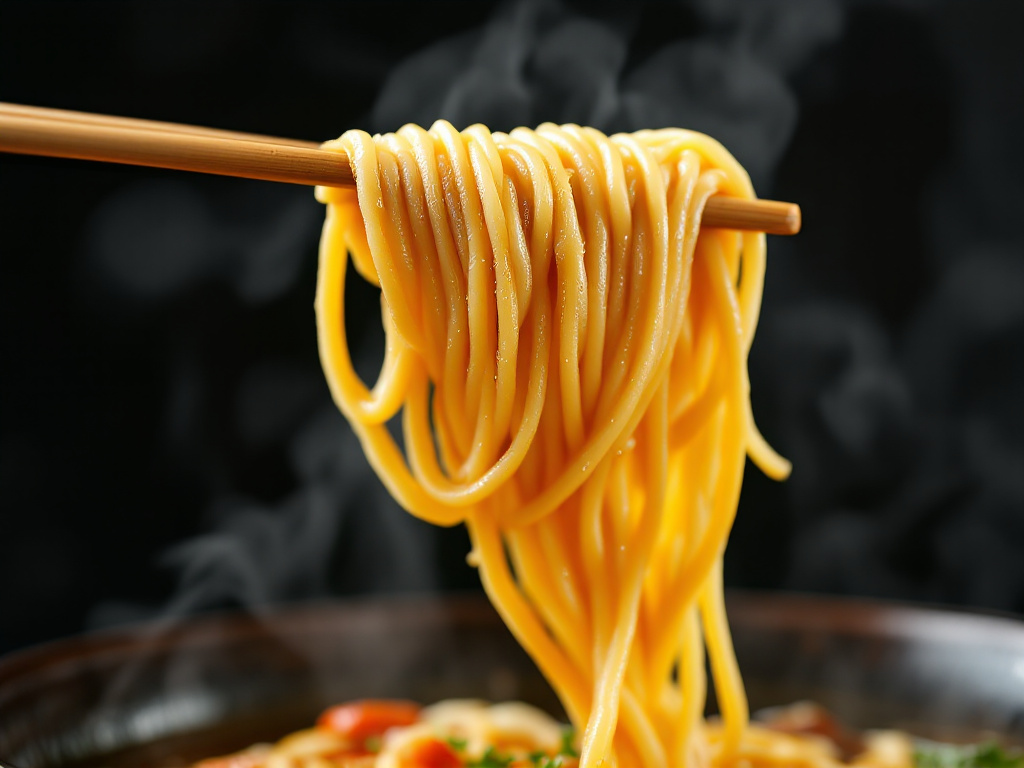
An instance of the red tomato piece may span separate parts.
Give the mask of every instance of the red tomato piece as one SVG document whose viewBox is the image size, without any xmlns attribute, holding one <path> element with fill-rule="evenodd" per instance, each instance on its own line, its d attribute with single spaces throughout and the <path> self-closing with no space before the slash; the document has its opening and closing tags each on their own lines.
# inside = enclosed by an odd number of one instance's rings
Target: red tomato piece
<svg viewBox="0 0 1024 768">
<path fill-rule="evenodd" d="M 463 768 L 463 762 L 449 745 L 436 739 L 426 739 L 416 743 L 406 755 L 402 762 L 403 768 Z"/>
<path fill-rule="evenodd" d="M 372 736 L 381 735 L 390 728 L 410 725 L 418 721 L 420 706 L 412 702 L 393 700 L 361 700 L 331 707 L 322 714 L 317 722 L 318 726 L 335 732 L 354 740 L 360 741 Z"/>
</svg>

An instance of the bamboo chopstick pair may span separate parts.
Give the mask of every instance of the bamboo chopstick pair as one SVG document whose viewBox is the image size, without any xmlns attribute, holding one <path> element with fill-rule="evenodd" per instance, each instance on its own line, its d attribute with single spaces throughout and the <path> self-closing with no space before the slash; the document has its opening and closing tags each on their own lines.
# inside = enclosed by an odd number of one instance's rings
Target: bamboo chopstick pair
<svg viewBox="0 0 1024 768">
<path fill-rule="evenodd" d="M 0 103 L 0 151 L 13 153 L 93 160 L 309 185 L 350 186 L 355 182 L 347 157 L 338 152 L 321 150 L 317 143 L 171 123 Z M 802 221 L 797 204 L 765 200 L 745 200 L 716 195 L 708 200 L 702 220 L 702 226 L 790 235 L 798 233 Z"/>
</svg>

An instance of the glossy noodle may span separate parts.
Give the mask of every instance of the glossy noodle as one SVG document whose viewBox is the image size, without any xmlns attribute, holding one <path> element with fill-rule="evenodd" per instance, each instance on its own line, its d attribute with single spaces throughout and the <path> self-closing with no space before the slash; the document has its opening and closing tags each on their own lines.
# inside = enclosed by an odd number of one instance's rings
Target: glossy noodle
<svg viewBox="0 0 1024 768">
<path fill-rule="evenodd" d="M 474 125 L 461 133 L 441 120 L 428 131 L 411 124 L 383 137 L 352 130 L 324 146 L 348 153 L 357 189 L 318 188 L 318 199 L 327 204 L 316 305 L 321 359 L 334 399 L 353 426 L 374 469 L 401 506 L 438 526 L 466 523 L 474 545 L 470 557 L 492 602 L 556 691 L 582 737 L 581 765 L 696 765 L 728 762 L 747 748 L 747 706 L 723 607 L 722 555 L 735 513 L 747 455 L 770 477 L 782 479 L 790 468 L 758 434 L 751 412 L 746 361 L 757 323 L 765 265 L 765 235 L 699 228 L 703 208 L 710 195 L 755 196 L 746 172 L 718 142 L 694 131 L 671 129 L 606 136 L 591 128 L 546 124 L 505 134 Z M 344 328 L 344 289 L 349 259 L 362 277 L 380 288 L 387 349 L 378 381 L 369 389 L 353 370 Z M 702 720 L 708 684 L 715 685 L 723 724 L 710 730 Z M 401 412 L 403 440 L 396 443 L 385 423 Z"/>
</svg>

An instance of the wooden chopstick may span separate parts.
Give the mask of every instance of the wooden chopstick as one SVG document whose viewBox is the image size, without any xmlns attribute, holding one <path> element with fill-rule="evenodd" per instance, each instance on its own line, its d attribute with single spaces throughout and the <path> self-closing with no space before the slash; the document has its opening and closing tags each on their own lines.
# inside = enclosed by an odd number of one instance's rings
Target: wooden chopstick
<svg viewBox="0 0 1024 768">
<path fill-rule="evenodd" d="M 175 123 L 143 119 L 118 117 L 94 113 L 30 106 L 0 102 L 0 116 L 22 117 L 53 120 L 62 122 L 114 127 L 135 128 L 141 130 L 215 137 L 227 139 L 305 147 L 315 149 L 319 147 L 320 143 L 259 134 L 248 133 Z"/>
<path fill-rule="evenodd" d="M 76 119 L 76 113 L 4 104 L 0 107 L 0 151 L 27 154 L 102 161 L 310 185 L 345 186 L 355 184 L 347 158 L 342 154 L 318 149 L 318 144 L 183 125 L 96 115 L 84 122 Z"/>
<path fill-rule="evenodd" d="M 93 160 L 309 185 L 350 186 L 354 184 L 353 172 L 344 153 L 319 149 L 316 143 L 186 125 L 0 103 L 0 151 L 13 153 Z M 714 195 L 707 202 L 702 220 L 703 227 L 753 231 L 787 235 L 799 233 L 801 222 L 799 205 L 769 200 L 747 200 Z"/>
</svg>

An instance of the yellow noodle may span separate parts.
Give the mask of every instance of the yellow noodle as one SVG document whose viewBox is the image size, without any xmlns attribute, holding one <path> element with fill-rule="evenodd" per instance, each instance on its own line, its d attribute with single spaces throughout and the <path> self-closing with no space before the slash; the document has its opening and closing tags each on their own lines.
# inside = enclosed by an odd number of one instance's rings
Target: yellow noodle
<svg viewBox="0 0 1024 768">
<path fill-rule="evenodd" d="M 353 166 L 357 190 L 317 188 L 328 209 L 321 249 L 316 311 L 321 357 L 332 394 L 359 437 L 371 464 L 402 506 L 430 523 L 467 525 L 485 589 L 507 624 L 553 686 L 582 737 L 580 766 L 755 765 L 834 765 L 834 759 L 816 743 L 748 727 L 746 700 L 725 618 L 722 588 L 722 555 L 735 513 L 747 455 L 771 477 L 784 478 L 790 467 L 760 436 L 751 417 L 747 363 L 763 289 L 765 237 L 699 228 L 704 204 L 714 193 L 753 198 L 748 175 L 720 144 L 701 134 L 676 128 L 607 137 L 594 129 L 546 124 L 505 134 L 474 125 L 461 133 L 441 120 L 427 131 L 412 125 L 383 137 L 352 130 L 324 147 L 346 152 Z M 380 287 L 387 348 L 380 378 L 371 391 L 355 375 L 345 339 L 343 284 L 350 255 L 359 274 Z M 719 725 L 703 723 L 707 657 L 723 718 Z M 402 410 L 404 445 L 398 446 L 384 423 Z"/>
</svg>

